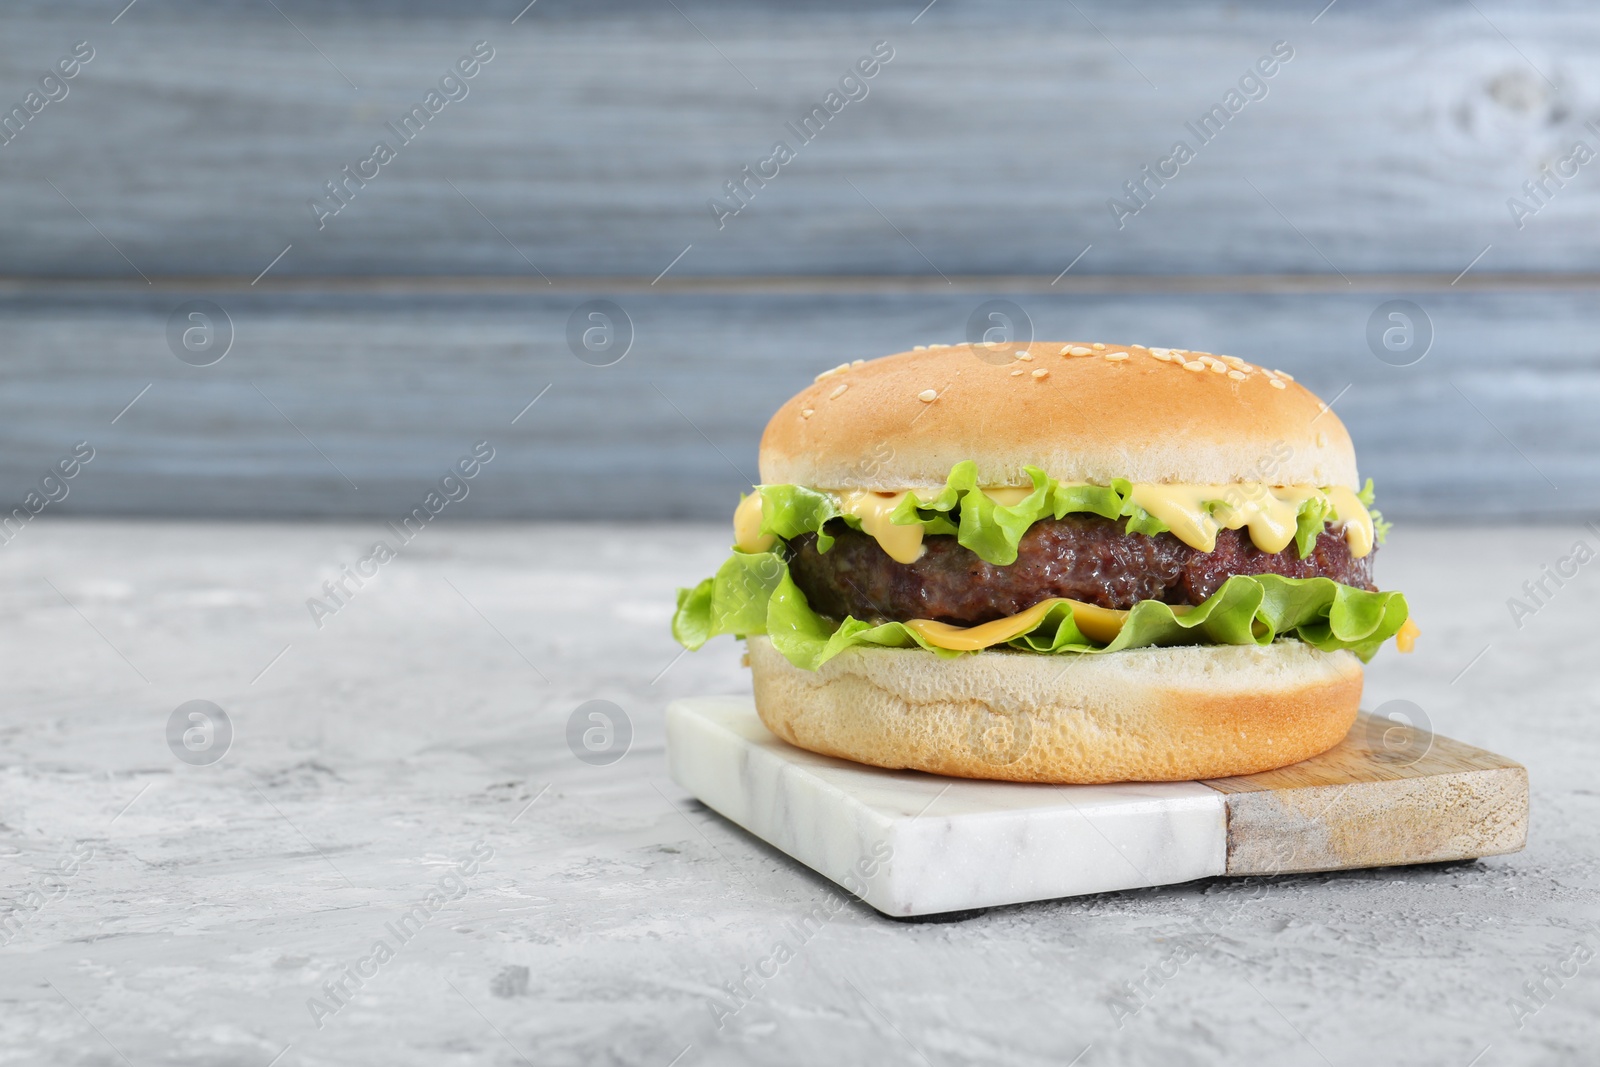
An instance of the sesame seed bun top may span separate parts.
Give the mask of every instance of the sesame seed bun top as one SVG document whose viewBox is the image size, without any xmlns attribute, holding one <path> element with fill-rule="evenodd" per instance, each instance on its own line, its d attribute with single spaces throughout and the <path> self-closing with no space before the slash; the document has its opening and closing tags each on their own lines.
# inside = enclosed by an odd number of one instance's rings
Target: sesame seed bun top
<svg viewBox="0 0 1600 1067">
<path fill-rule="evenodd" d="M 765 429 L 759 451 L 763 484 L 796 484 L 825 489 L 909 489 L 942 486 L 956 462 L 975 460 L 980 485 L 1028 485 L 1024 466 L 1038 466 L 1057 479 L 1105 484 L 1115 477 L 1143 483 L 1358 486 L 1354 449 L 1343 423 L 1312 394 L 1287 376 L 1231 357 L 1181 350 L 1080 342 L 1035 342 L 1028 345 L 941 345 L 837 367 L 782 405 Z"/>
</svg>

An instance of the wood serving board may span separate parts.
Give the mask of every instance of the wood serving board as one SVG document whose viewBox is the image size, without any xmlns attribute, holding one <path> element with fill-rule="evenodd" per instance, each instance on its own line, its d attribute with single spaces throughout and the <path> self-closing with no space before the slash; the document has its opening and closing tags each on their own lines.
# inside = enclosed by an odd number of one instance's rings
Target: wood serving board
<svg viewBox="0 0 1600 1067">
<path fill-rule="evenodd" d="M 775 738 L 760 722 L 748 696 L 677 700 L 667 711 L 668 762 L 674 780 L 719 813 L 893 917 L 929 915 L 1091 893 L 1176 883 L 1217 875 L 1261 875 L 1459 860 L 1518 851 L 1525 846 L 1528 810 L 1527 771 L 1510 759 L 1437 735 L 1428 735 L 1363 713 L 1344 741 L 1319 757 L 1272 772 L 1200 782 L 1057 786 L 952 779 L 910 771 L 888 771 L 809 753 Z"/>
<path fill-rule="evenodd" d="M 1527 772 L 1519 763 L 1441 735 L 1411 729 L 1363 712 L 1344 740 L 1323 755 L 1277 770 L 1204 782 L 1223 795 L 1227 813 L 1227 873 L 1243 875 L 1326 870 L 1458 860 L 1519 851 L 1526 843 L 1528 811 Z"/>
</svg>

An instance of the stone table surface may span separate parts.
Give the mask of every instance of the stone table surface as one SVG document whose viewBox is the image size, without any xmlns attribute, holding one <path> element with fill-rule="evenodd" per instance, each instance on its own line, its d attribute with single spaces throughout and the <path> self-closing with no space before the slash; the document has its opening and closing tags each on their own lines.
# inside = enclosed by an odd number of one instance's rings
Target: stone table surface
<svg viewBox="0 0 1600 1067">
<path fill-rule="evenodd" d="M 748 684 L 730 639 L 681 658 L 666 629 L 674 587 L 709 574 L 725 552 L 727 530 L 705 526 L 439 525 L 426 530 L 316 620 L 306 603 L 389 533 L 378 522 L 337 525 L 40 520 L 0 547 L 0 904 L 0 1036 L 1 1063 L 281 1065 L 956 1063 L 1058 1064 L 1555 1064 L 1592 1062 L 1600 1018 L 1600 876 L 1595 577 L 1586 564 L 1515 619 L 1506 602 L 1596 534 L 1580 527 L 1398 528 L 1378 562 L 1382 583 L 1407 590 L 1424 633 L 1414 656 L 1383 652 L 1368 673 L 1367 705 L 1414 700 L 1438 731 L 1524 761 L 1532 779 L 1529 849 L 1480 862 L 1261 879 L 1224 879 L 999 909 L 949 924 L 891 922 L 686 797 L 665 774 L 662 710 L 676 696 L 741 692 Z M 633 727 L 627 755 L 604 766 L 580 761 L 568 741 L 568 719 L 591 699 L 620 706 Z M 221 760 L 168 743 L 168 720 L 188 700 L 214 701 L 232 723 L 232 744 Z"/>
</svg>

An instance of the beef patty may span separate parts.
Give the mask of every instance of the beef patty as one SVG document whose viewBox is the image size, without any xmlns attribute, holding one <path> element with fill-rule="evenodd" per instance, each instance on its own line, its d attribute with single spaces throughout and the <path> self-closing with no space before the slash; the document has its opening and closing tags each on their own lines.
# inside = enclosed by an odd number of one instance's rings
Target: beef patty
<svg viewBox="0 0 1600 1067">
<path fill-rule="evenodd" d="M 1232 576 L 1273 573 L 1295 578 L 1322 576 L 1370 591 L 1374 552 L 1358 560 L 1351 557 L 1342 532 L 1324 529 L 1310 554 L 1302 560 L 1292 542 L 1284 552 L 1268 553 L 1257 548 L 1244 530 L 1221 530 L 1213 552 L 1197 551 L 1169 533 L 1153 536 L 1124 533 L 1122 520 L 1074 514 L 1059 520 L 1046 519 L 1033 524 L 1022 537 L 1016 561 L 1010 567 L 988 564 L 949 535 L 926 537 L 926 552 L 913 564 L 901 564 L 888 557 L 873 538 L 834 519 L 827 531 L 838 539 L 826 554 L 818 551 L 814 534 L 794 539 L 790 571 L 813 609 L 824 615 L 882 621 L 926 619 L 970 626 L 1015 614 L 1047 598 L 1063 597 L 1122 610 L 1146 599 L 1189 605 L 1200 604 Z"/>
</svg>

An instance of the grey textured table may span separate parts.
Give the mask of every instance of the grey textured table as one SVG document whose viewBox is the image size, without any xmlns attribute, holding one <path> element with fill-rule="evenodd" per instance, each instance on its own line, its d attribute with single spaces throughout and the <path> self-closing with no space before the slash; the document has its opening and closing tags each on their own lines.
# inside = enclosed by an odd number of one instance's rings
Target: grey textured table
<svg viewBox="0 0 1600 1067">
<path fill-rule="evenodd" d="M 677 695 L 736 692 L 746 685 L 732 641 L 680 659 L 665 630 L 673 587 L 711 572 L 727 540 L 722 528 L 440 524 L 427 530 L 316 627 L 305 603 L 385 532 L 379 525 L 226 525 L 38 520 L 0 549 L 5 700 L 0 715 L 0 882 L 13 914 L 0 914 L 0 1062 L 90 1064 L 666 1064 L 827 1062 L 1083 1064 L 1180 1063 L 1574 1063 L 1590 1058 L 1600 1000 L 1589 955 L 1597 937 L 1596 762 L 1595 578 L 1583 568 L 1518 627 L 1505 602 L 1592 532 L 1572 527 L 1397 530 L 1379 562 L 1381 580 L 1409 592 L 1424 633 L 1414 657 L 1385 652 L 1369 672 L 1368 705 L 1410 698 L 1440 731 L 1525 761 L 1534 799 L 1528 851 L 1476 863 L 1188 885 L 1002 909 L 952 924 L 899 924 L 834 896 L 828 884 L 684 797 L 664 774 L 661 709 Z M 632 750 L 608 767 L 581 763 L 566 743 L 568 716 L 589 699 L 612 700 L 632 718 Z M 165 730 L 174 708 L 194 698 L 217 702 L 236 733 L 222 761 L 194 767 L 173 757 Z M 751 977 L 783 938 L 797 950 L 765 980 Z M 796 922 L 821 904 L 826 922 L 801 939 Z"/>
</svg>

